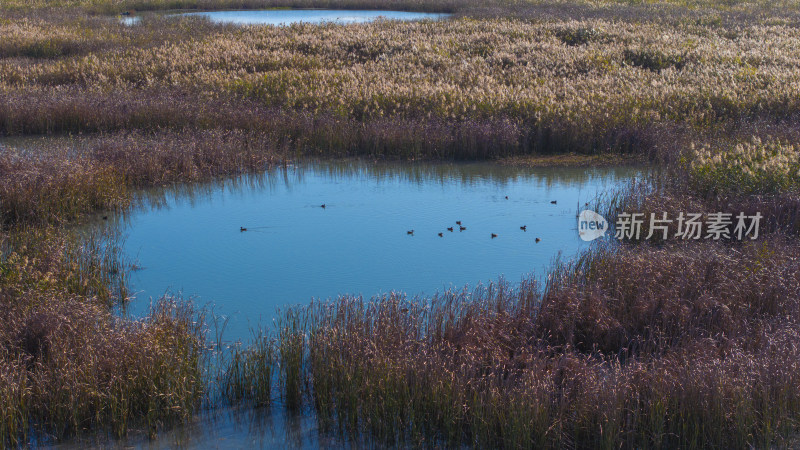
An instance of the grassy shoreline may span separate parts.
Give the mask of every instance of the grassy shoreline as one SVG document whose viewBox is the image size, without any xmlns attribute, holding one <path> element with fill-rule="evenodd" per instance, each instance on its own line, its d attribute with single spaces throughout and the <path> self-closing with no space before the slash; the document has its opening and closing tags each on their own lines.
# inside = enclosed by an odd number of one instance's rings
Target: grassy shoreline
<svg viewBox="0 0 800 450">
<path fill-rule="evenodd" d="M 568 154 L 548 155 L 514 156 L 501 159 L 497 161 L 499 164 L 519 167 L 595 167 L 624 166 L 629 165 L 633 166 L 644 165 L 649 161 L 638 155 L 621 154 L 587 155 L 569 153 Z"/>
<path fill-rule="evenodd" d="M 58 438 L 106 429 L 121 437 L 132 427 L 157 430 L 188 419 L 205 402 L 265 406 L 279 397 L 290 411 L 313 407 L 322 426 L 345 436 L 388 444 L 525 447 L 794 446 L 800 417 L 800 370 L 796 367 L 800 302 L 800 133 L 800 44 L 796 6 L 739 1 L 721 7 L 707 1 L 636 5 L 619 2 L 476 3 L 472 2 L 338 2 L 339 7 L 386 7 L 456 11 L 458 18 L 442 23 L 378 23 L 354 26 L 243 28 L 153 17 L 134 27 L 123 26 L 97 13 L 185 7 L 317 5 L 313 2 L 69 1 L 63 10 L 8 3 L 0 11 L 0 133 L 4 136 L 73 135 L 26 151 L 0 147 L 0 308 L 8 319 L 0 327 L 0 445 L 25 445 L 30 430 Z M 473 295 L 453 293 L 415 303 L 396 297 L 368 300 L 345 298 L 285 311 L 276 329 L 255 334 L 252 345 L 222 349 L 207 341 L 202 313 L 175 299 L 163 299 L 148 318 L 136 321 L 115 317 L 108 306 L 125 299 L 119 256 L 96 240 L 71 241 L 63 227 L 99 210 L 127 210 L 136 191 L 151 187 L 252 173 L 297 157 L 355 157 L 378 159 L 494 160 L 501 164 L 545 166 L 614 164 L 621 161 L 648 162 L 662 169 L 649 188 L 622 193 L 601 206 L 612 220 L 619 211 L 764 212 L 763 239 L 752 243 L 664 242 L 595 250 L 570 265 L 554 267 L 542 294 L 530 279 L 516 289 L 501 285 Z"/>
</svg>

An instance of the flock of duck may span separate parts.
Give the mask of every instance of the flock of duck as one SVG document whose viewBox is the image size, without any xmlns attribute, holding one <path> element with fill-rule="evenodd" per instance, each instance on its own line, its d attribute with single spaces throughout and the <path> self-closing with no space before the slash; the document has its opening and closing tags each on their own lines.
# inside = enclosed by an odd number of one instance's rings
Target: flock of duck
<svg viewBox="0 0 800 450">
<path fill-rule="evenodd" d="M 460 220 L 455 222 L 458 226 L 459 230 L 461 233 L 467 229 Z M 407 234 L 413 236 L 416 231 L 412 229 L 407 231 Z M 525 232 L 527 231 L 527 225 L 522 225 L 519 229 Z M 497 238 L 499 235 L 493 232 L 490 235 L 492 239 Z M 446 227 L 447 231 L 452 232 L 454 231 L 454 227 Z M 436 234 L 440 237 L 444 236 L 444 232 L 439 232 Z M 541 238 L 537 237 L 535 240 L 536 244 L 541 241 Z M 557 200 L 554 200 L 549 203 L 553 204 L 557 204 Z M 508 196 L 505 196 L 505 199 L 508 200 Z M 323 209 L 326 205 L 322 205 Z"/>
<path fill-rule="evenodd" d="M 456 221 L 456 225 L 457 225 L 460 232 L 464 232 L 467 228 L 462 225 L 462 221 L 458 220 L 460 221 Z M 407 230 L 407 234 L 413 236 L 416 230 Z M 520 230 L 527 231 L 527 225 L 520 226 Z M 491 239 L 497 238 L 499 234 L 491 233 Z M 455 227 L 447 227 L 447 231 L 454 232 Z M 436 234 L 440 237 L 444 236 L 444 232 L 439 232 Z M 535 240 L 537 243 L 541 241 L 541 239 L 537 237 Z M 555 202 L 550 202 L 553 203 Z"/>
<path fill-rule="evenodd" d="M 460 232 L 464 232 L 467 228 L 463 225 L 461 220 L 455 222 Z M 522 225 L 519 229 L 525 232 L 527 231 L 527 225 Z M 454 232 L 455 228 L 451 226 L 446 228 L 448 232 Z M 415 231 L 412 229 L 407 231 L 407 234 L 413 236 Z M 499 234 L 491 233 L 491 239 L 497 238 Z M 241 232 L 247 231 L 247 227 L 240 227 Z M 439 237 L 443 237 L 445 233 L 441 232 L 437 232 Z M 326 209 L 326 204 L 319 205 L 322 209 Z M 538 237 L 535 240 L 536 244 L 542 240 Z M 554 200 L 549 203 L 553 204 L 557 204 L 557 200 Z M 508 196 L 505 196 L 505 199 L 508 200 Z"/>
</svg>

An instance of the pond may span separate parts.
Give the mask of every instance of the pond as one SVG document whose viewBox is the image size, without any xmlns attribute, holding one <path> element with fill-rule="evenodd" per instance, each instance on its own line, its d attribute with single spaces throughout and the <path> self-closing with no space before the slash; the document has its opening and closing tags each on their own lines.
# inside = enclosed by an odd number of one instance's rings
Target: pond
<svg viewBox="0 0 800 450">
<path fill-rule="evenodd" d="M 138 268 L 128 277 L 134 297 L 127 310 L 134 316 L 145 315 L 151 300 L 168 292 L 179 293 L 229 318 L 226 339 L 248 339 L 251 326 L 270 325 L 276 309 L 349 294 L 369 297 L 394 291 L 413 296 L 429 295 L 449 289 L 470 289 L 502 278 L 514 284 L 535 271 L 541 275 L 560 253 L 565 260 L 587 246 L 578 236 L 576 214 L 599 193 L 626 182 L 638 172 L 631 168 L 519 168 L 487 163 L 444 164 L 331 162 L 301 164 L 273 169 L 261 175 L 242 177 L 228 181 L 149 193 L 148 205 L 120 217 L 109 216 L 109 225 L 121 229 L 125 238 L 122 251 Z"/>
<path fill-rule="evenodd" d="M 412 297 L 449 289 L 470 289 L 503 278 L 512 284 L 531 274 L 544 275 L 556 257 L 567 260 L 589 245 L 578 237 L 576 214 L 601 194 L 622 186 L 643 173 L 637 168 L 535 168 L 486 163 L 386 163 L 346 162 L 309 162 L 273 168 L 260 175 L 243 176 L 230 180 L 142 192 L 139 207 L 122 215 L 97 216 L 90 227 L 108 227 L 123 233 L 122 252 L 139 267 L 128 279 L 135 295 L 125 312 L 135 318 L 146 314 L 151 300 L 169 291 L 181 293 L 229 318 L 224 341 L 249 340 L 251 327 L 270 326 L 276 309 L 345 294 L 374 295 L 398 290 Z M 276 447 L 309 448 L 346 445 L 334 436 L 320 432 L 311 410 L 293 417 L 278 401 L 272 407 L 260 409 L 219 407 L 198 414 L 192 422 L 160 433 L 154 441 L 134 432 L 123 444 L 104 436 L 62 443 L 61 447 L 125 445 L 136 448 Z"/>
<path fill-rule="evenodd" d="M 296 23 L 311 23 L 315 24 L 326 23 L 346 24 L 371 22 L 377 19 L 406 21 L 425 20 L 439 20 L 449 17 L 451 14 L 441 13 L 431 13 L 400 11 L 374 10 L 335 10 L 313 9 L 275 9 L 271 10 L 242 10 L 193 12 L 169 14 L 170 17 L 202 17 L 217 23 L 228 23 L 240 25 L 288 25 Z M 122 17 L 123 23 L 134 24 L 140 20 L 139 16 Z"/>
</svg>

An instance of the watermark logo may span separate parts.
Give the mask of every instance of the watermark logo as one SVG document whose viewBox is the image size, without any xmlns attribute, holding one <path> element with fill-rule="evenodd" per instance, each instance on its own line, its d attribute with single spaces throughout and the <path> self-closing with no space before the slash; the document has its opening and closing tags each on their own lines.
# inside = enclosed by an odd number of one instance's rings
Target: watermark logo
<svg viewBox="0 0 800 450">
<path fill-rule="evenodd" d="M 578 229 L 580 238 L 584 241 L 592 241 L 598 238 L 603 237 L 608 230 L 608 222 L 602 215 L 590 210 L 583 210 L 578 217 Z"/>
<path fill-rule="evenodd" d="M 747 239 L 754 240 L 759 236 L 760 221 L 764 217 L 759 211 L 752 215 L 747 215 L 743 212 L 737 214 L 718 212 L 705 214 L 701 213 L 687 213 L 681 212 L 675 217 L 670 218 L 667 212 L 651 213 L 648 218 L 644 213 L 635 213 L 623 212 L 617 215 L 614 237 L 619 240 L 681 239 L 686 240 L 708 239 L 712 240 L 729 239 L 743 240 Z M 604 236 L 610 227 L 604 216 L 590 210 L 583 210 L 578 217 L 578 229 L 580 238 L 584 241 L 592 241 Z"/>
<path fill-rule="evenodd" d="M 667 212 L 662 212 L 659 217 L 654 213 L 650 214 L 648 226 L 649 231 L 645 236 L 642 232 L 642 228 L 646 221 L 645 214 L 623 212 L 618 215 L 615 235 L 616 239 L 640 240 L 643 235 L 645 240 L 649 240 L 655 236 L 665 240 L 671 237 L 676 239 L 693 240 L 705 239 L 718 240 L 722 239 L 753 240 L 758 239 L 760 223 L 763 216 L 759 211 L 752 215 L 746 215 L 743 211 L 735 216 L 731 213 L 717 212 L 705 214 L 701 213 L 688 213 L 680 212 L 676 218 L 670 218 Z M 671 234 L 670 225 L 674 225 L 675 233 Z"/>
</svg>

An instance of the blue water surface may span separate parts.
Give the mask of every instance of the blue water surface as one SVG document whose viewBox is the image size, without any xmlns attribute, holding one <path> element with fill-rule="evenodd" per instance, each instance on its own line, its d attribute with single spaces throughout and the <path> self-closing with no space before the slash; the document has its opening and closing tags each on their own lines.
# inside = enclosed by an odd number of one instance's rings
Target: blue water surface
<svg viewBox="0 0 800 450">
<path fill-rule="evenodd" d="M 387 20 L 412 21 L 419 20 L 439 20 L 449 17 L 451 14 L 398 11 L 376 10 L 335 10 L 313 9 L 275 9 L 273 10 L 244 10 L 192 12 L 173 14 L 169 14 L 169 16 L 203 17 L 217 23 L 226 23 L 240 25 L 269 25 L 282 26 L 297 23 L 310 23 L 314 24 L 327 23 L 346 24 L 371 22 L 378 19 Z M 121 19 L 125 24 L 135 24 L 140 20 L 140 16 L 128 16 Z"/>
<path fill-rule="evenodd" d="M 346 162 L 301 164 L 227 181 L 150 193 L 147 205 L 118 220 L 125 238 L 123 252 L 139 269 L 130 274 L 129 283 L 135 296 L 128 309 L 133 316 L 145 315 L 152 300 L 168 293 L 183 295 L 229 319 L 225 338 L 246 340 L 255 326 L 269 324 L 278 309 L 349 294 L 367 297 L 399 291 L 411 297 L 430 295 L 449 289 L 462 289 L 503 279 L 513 283 L 534 273 L 542 275 L 559 254 L 566 260 L 588 245 L 578 238 L 575 214 L 599 194 L 628 182 L 638 171 L 630 168 L 518 168 L 486 163 L 451 164 Z M 466 228 L 461 232 L 457 220 Z"/>
</svg>

